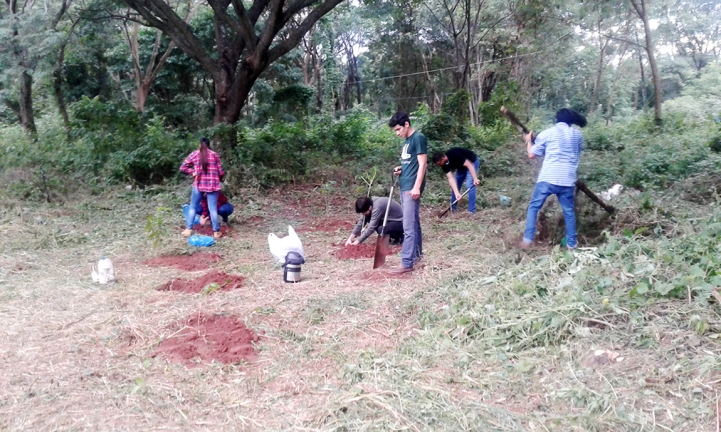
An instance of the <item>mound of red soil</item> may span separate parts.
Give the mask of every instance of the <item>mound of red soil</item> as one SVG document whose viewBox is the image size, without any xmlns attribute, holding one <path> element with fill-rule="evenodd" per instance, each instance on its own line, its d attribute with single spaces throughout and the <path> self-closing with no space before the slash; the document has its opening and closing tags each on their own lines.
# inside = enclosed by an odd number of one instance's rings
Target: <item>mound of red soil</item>
<svg viewBox="0 0 721 432">
<path fill-rule="evenodd" d="M 375 254 L 375 241 L 371 243 L 363 243 L 359 245 L 352 245 L 348 246 L 334 245 L 332 246 L 340 246 L 337 250 L 332 253 L 342 260 L 353 259 L 373 258 Z M 388 247 L 388 255 L 396 254 L 400 249 L 400 247 Z"/>
<path fill-rule="evenodd" d="M 334 232 L 340 230 L 349 230 L 353 228 L 354 224 L 346 220 L 340 219 L 320 219 L 322 220 L 309 221 L 305 223 L 303 227 L 300 231 L 315 231 Z"/>
<path fill-rule="evenodd" d="M 191 255 L 171 256 L 163 256 L 150 259 L 143 262 L 143 264 L 150 266 L 167 266 L 176 268 L 180 270 L 189 271 L 203 270 L 208 269 L 211 264 L 219 262 L 221 258 L 218 254 L 210 253 L 196 253 Z"/>
<path fill-rule="evenodd" d="M 213 232 L 212 225 L 209 223 L 204 226 L 197 224 L 193 227 L 193 233 L 200 235 L 213 236 Z M 233 232 L 232 228 L 226 225 L 221 224 L 220 231 L 224 236 L 231 236 Z"/>
<path fill-rule="evenodd" d="M 223 272 L 217 270 L 213 270 L 203 276 L 192 280 L 182 279 L 174 279 L 156 288 L 158 291 L 177 291 L 187 293 L 199 293 L 207 286 L 213 283 L 218 284 L 220 290 L 230 290 L 240 288 L 243 284 L 245 278 L 243 276 L 229 275 Z"/>
<path fill-rule="evenodd" d="M 152 355 L 153 357 L 160 356 L 167 358 L 170 362 L 183 363 L 189 366 L 198 365 L 197 360 L 204 362 L 215 361 L 225 363 L 236 363 L 242 360 L 253 361 L 257 356 L 252 343 L 258 341 L 259 337 L 242 322 L 235 317 L 218 315 L 194 315 L 190 318 L 177 324 L 182 330 L 162 342 L 155 350 Z"/>
</svg>

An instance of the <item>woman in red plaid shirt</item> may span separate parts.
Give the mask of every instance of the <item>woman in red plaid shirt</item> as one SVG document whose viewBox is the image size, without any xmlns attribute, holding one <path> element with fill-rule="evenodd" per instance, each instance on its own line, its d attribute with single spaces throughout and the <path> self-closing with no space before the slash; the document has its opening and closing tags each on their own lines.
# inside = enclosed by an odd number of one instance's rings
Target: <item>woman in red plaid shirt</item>
<svg viewBox="0 0 721 432">
<path fill-rule="evenodd" d="M 221 183 L 225 174 L 219 156 L 215 152 L 210 149 L 210 142 L 208 138 L 204 137 L 200 141 L 199 149 L 193 152 L 188 156 L 180 167 L 180 171 L 194 177 L 192 188 L 190 207 L 186 219 L 186 228 L 182 234 L 186 237 L 192 236 L 192 229 L 196 211 L 204 192 L 206 194 L 214 236 L 216 239 L 221 237 L 220 228 L 220 223 L 218 219 L 217 204 L 218 195 L 221 189 Z"/>
</svg>

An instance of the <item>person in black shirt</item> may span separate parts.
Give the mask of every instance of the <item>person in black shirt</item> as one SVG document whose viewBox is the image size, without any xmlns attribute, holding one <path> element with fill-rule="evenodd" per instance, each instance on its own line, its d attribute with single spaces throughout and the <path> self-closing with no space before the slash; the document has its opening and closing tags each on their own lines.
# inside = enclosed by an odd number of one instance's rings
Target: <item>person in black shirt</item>
<svg viewBox="0 0 721 432">
<path fill-rule="evenodd" d="M 452 190 L 451 199 L 451 205 L 456 200 L 460 201 L 461 197 L 460 188 L 464 182 L 469 190 L 468 194 L 468 210 L 471 214 L 475 213 L 476 203 L 476 189 L 471 187 L 481 184 L 477 176 L 480 164 L 480 160 L 473 151 L 464 148 L 454 147 L 444 153 L 435 153 L 432 158 L 433 163 L 442 168 L 447 177 Z M 452 205 L 452 210 L 456 211 L 456 206 Z M 455 178 L 452 173 L 455 169 Z"/>
</svg>

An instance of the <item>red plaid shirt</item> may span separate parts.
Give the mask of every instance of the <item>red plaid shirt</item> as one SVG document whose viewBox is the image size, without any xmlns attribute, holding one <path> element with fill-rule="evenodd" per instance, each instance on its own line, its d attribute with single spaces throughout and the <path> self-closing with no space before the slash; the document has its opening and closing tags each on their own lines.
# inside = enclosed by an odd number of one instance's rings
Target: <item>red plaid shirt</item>
<svg viewBox="0 0 721 432">
<path fill-rule="evenodd" d="M 207 196 L 203 195 L 201 199 L 201 205 L 202 209 L 201 216 L 209 217 L 210 214 L 208 205 Z M 227 199 L 222 192 L 219 192 L 217 199 L 217 207 L 218 209 L 223 205 L 229 201 Z"/>
<path fill-rule="evenodd" d="M 181 172 L 194 176 L 195 179 L 193 185 L 201 192 L 213 192 L 221 190 L 220 178 L 225 175 L 220 159 L 217 154 L 211 150 L 207 150 L 207 172 L 203 172 L 201 162 L 199 149 L 189 155 L 180 167 Z"/>
</svg>

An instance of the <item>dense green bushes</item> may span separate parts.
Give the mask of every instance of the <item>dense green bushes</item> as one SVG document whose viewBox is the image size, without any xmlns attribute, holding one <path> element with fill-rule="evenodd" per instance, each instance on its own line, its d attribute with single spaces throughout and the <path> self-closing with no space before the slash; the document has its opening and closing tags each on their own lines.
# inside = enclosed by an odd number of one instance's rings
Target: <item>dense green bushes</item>
<svg viewBox="0 0 721 432">
<path fill-rule="evenodd" d="M 641 189 L 656 188 L 664 188 L 675 182 L 704 171 L 719 169 L 718 158 L 710 157 L 709 138 L 713 132 L 713 122 L 677 112 L 669 112 L 661 125 L 657 126 L 650 114 L 642 115 L 627 123 L 607 125 L 600 122 L 592 122 L 584 132 L 587 150 L 582 157 L 580 172 L 587 181 L 601 188 L 609 187 L 614 183 L 621 183 L 627 186 Z"/>
<path fill-rule="evenodd" d="M 384 165 L 393 163 L 398 145 L 397 139 L 385 123 L 377 120 L 367 110 L 356 109 L 337 120 L 327 116 L 311 116 L 297 122 L 273 121 L 258 129 L 245 126 L 239 127 L 238 140 L 235 157 L 238 169 L 243 172 L 245 181 L 256 181 L 262 186 L 269 186 L 299 180 L 305 177 L 328 178 L 328 167 L 339 165 L 354 173 L 362 170 L 373 164 Z"/>
<path fill-rule="evenodd" d="M 38 119 L 38 136 L 33 140 L 25 137 L 19 126 L 0 128 L 3 157 L 0 163 L 0 170 L 21 169 L 23 174 L 11 174 L 5 183 L 14 184 L 16 195 L 27 198 L 47 198 L 53 191 L 62 194 L 68 184 L 106 184 L 129 182 L 144 185 L 163 182 L 177 176 L 177 169 L 183 158 L 196 147 L 198 138 L 169 128 L 165 119 L 150 112 L 138 113 L 127 105 L 84 98 L 70 106 L 72 122 L 69 135 L 58 117 L 44 116 Z M 372 167 L 388 171 L 397 163 L 400 141 L 387 126 L 387 118 L 358 107 L 337 118 L 329 115 L 307 115 L 291 121 L 276 118 L 259 127 L 243 124 L 237 126 L 237 146 L 224 146 L 223 160 L 235 184 L 269 187 L 290 182 L 313 180 L 349 180 Z M 721 155 L 717 154 L 721 131 L 708 110 L 716 106 L 712 104 L 699 111 L 685 101 L 671 101 L 663 123 L 658 125 L 650 114 L 642 114 L 606 125 L 604 119 L 592 116 L 584 132 L 585 146 L 579 173 L 594 189 L 605 189 L 618 182 L 637 189 L 664 188 L 687 177 L 715 173 L 721 168 Z M 483 125 L 469 126 L 462 107 L 468 104 L 467 94 L 460 92 L 450 98 L 442 113 L 434 114 L 424 105 L 412 114 L 413 125 L 430 139 L 429 153 L 443 151 L 452 146 L 463 146 L 474 150 L 482 159 L 481 173 L 485 177 L 510 177 L 528 173 L 520 136 L 505 118 L 496 114 L 498 105 L 509 101 L 492 101 L 481 106 L 484 117 Z M 533 117 L 528 125 L 539 131 L 551 124 L 550 113 L 542 113 L 545 121 Z M 306 102 L 311 92 L 301 92 L 299 98 Z M 203 132 L 210 137 L 221 129 L 217 128 Z"/>
<path fill-rule="evenodd" d="M 128 182 L 144 185 L 162 182 L 176 175 L 179 166 L 185 156 L 195 147 L 196 139 L 182 136 L 167 129 L 161 117 L 136 112 L 129 107 L 85 98 L 71 106 L 72 119 L 70 140 L 59 118 L 47 115 L 38 120 L 38 135 L 33 139 L 24 135 L 19 127 L 7 127 L 0 130 L 0 140 L 3 144 L 4 157 L 0 163 L 0 170 L 6 173 L 15 172 L 6 181 L 15 196 L 31 199 L 50 199 L 51 195 L 68 193 L 73 186 L 112 184 L 120 182 Z"/>
<path fill-rule="evenodd" d="M 77 157 L 84 157 L 86 165 L 82 171 L 87 171 L 103 180 L 112 182 L 127 181 L 143 184 L 158 183 L 174 175 L 183 159 L 195 146 L 197 140 L 186 137 L 181 137 L 165 128 L 163 118 L 134 111 L 129 106 L 101 102 L 96 99 L 84 98 L 73 106 L 72 134 Z"/>
</svg>

